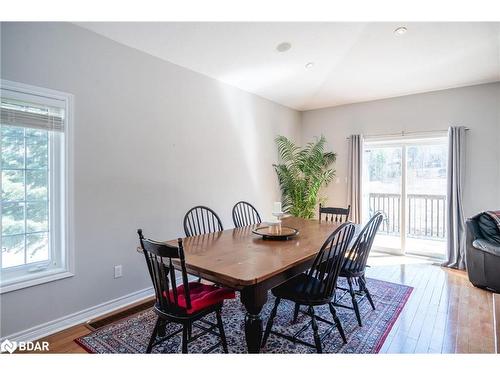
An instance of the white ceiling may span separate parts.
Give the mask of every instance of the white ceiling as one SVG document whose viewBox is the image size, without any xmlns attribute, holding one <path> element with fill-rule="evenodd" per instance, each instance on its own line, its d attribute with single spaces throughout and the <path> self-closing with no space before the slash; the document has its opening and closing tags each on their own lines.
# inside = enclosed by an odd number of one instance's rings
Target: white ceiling
<svg viewBox="0 0 500 375">
<path fill-rule="evenodd" d="M 120 23 L 105 22 L 77 24 L 121 43 L 298 110 L 305 110 L 489 82 L 500 81 L 500 23 L 243 23 L 160 23 L 128 22 Z M 291 49 L 283 54 L 277 51 L 275 46 L 284 41 L 291 43 Z M 409 30 L 405 35 L 397 36 L 392 31 L 403 24 Z M 307 62 L 315 62 L 312 69 L 305 69 Z"/>
</svg>

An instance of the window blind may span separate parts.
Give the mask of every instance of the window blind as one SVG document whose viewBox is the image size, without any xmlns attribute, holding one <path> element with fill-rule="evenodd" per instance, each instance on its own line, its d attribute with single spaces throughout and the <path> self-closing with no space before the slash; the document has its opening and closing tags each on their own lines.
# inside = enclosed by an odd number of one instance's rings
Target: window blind
<svg viewBox="0 0 500 375">
<path fill-rule="evenodd" d="M 32 103 L 14 99 L 2 97 L 1 99 L 0 112 L 0 120 L 2 125 L 24 127 L 40 129 L 52 131 L 64 132 L 64 110 L 65 109 L 44 104 Z"/>
</svg>

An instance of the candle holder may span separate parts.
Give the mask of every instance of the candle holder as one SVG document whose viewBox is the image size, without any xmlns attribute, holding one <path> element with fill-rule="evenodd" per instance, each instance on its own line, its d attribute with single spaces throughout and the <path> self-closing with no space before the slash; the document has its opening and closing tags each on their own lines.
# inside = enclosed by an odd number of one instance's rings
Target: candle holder
<svg viewBox="0 0 500 375">
<path fill-rule="evenodd" d="M 281 218 L 286 215 L 285 214 L 284 212 L 273 212 L 273 216 L 277 217 L 276 218 L 276 220 L 281 221 Z"/>
<path fill-rule="evenodd" d="M 276 217 L 276 221 L 269 226 L 269 230 L 270 234 L 277 235 L 281 234 L 281 219 L 284 215 L 284 213 L 282 212 L 273 212 L 272 215 Z"/>
<path fill-rule="evenodd" d="M 276 217 L 277 221 L 281 222 L 281 218 L 285 215 L 284 212 L 273 212 L 272 215 Z"/>
</svg>

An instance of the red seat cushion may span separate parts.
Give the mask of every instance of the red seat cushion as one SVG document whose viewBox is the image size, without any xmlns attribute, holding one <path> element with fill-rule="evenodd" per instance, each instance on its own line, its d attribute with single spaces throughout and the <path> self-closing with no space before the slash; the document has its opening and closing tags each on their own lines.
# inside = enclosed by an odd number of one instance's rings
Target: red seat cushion
<svg viewBox="0 0 500 375">
<path fill-rule="evenodd" d="M 191 308 L 186 310 L 189 315 L 221 302 L 226 299 L 231 299 L 235 298 L 235 292 L 231 289 L 218 287 L 214 285 L 208 285 L 197 282 L 189 282 L 189 288 L 191 303 Z M 186 303 L 184 291 L 184 285 L 177 287 L 178 301 L 178 306 L 186 309 Z M 171 301 L 174 301 L 174 295 L 172 290 L 169 291 Z M 164 294 L 166 296 L 165 291 Z"/>
</svg>

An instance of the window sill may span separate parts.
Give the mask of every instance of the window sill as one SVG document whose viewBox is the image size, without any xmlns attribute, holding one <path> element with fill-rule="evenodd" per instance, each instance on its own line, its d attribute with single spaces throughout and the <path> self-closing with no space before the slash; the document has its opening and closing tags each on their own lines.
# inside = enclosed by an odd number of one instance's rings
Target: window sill
<svg viewBox="0 0 500 375">
<path fill-rule="evenodd" d="M 0 294 L 2 294 L 42 284 L 58 280 L 74 276 L 74 274 L 66 269 L 58 268 L 60 269 L 51 269 L 43 272 L 37 273 L 36 277 L 32 275 L 28 275 L 7 281 L 3 282 L 0 288 Z"/>
</svg>

